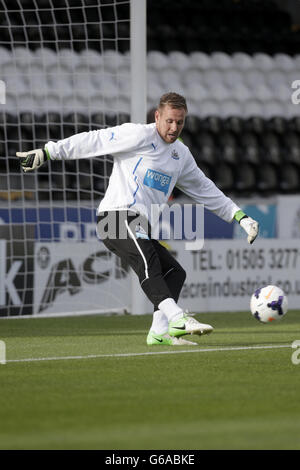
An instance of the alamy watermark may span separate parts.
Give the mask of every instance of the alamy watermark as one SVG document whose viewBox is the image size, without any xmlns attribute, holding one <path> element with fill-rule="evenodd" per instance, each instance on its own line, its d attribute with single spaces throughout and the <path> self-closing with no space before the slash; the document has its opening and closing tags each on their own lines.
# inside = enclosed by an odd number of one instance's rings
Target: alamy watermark
<svg viewBox="0 0 300 470">
<path fill-rule="evenodd" d="M 151 204 L 150 215 L 147 208 L 141 205 L 135 207 L 134 211 L 127 210 L 109 211 L 103 213 L 97 225 L 97 234 L 101 240 L 112 239 L 144 238 L 145 239 L 150 238 L 168 240 L 185 240 L 185 246 L 186 250 L 200 250 L 204 244 L 204 206 L 201 204 L 175 204 L 170 205 L 166 204 Z"/>
<path fill-rule="evenodd" d="M 298 105 L 300 102 L 300 80 L 294 80 L 291 85 L 292 88 L 296 90 L 291 94 L 291 100 L 293 104 Z"/>
<path fill-rule="evenodd" d="M 292 343 L 291 347 L 296 350 L 292 353 L 291 360 L 294 365 L 299 365 L 300 363 L 300 340 L 296 340 Z"/>
<path fill-rule="evenodd" d="M 2 80 L 0 80 L 0 104 L 6 104 L 6 86 L 4 81 Z"/>
<path fill-rule="evenodd" d="M 2 340 L 0 340 L 0 364 L 6 364 L 6 343 Z"/>
</svg>

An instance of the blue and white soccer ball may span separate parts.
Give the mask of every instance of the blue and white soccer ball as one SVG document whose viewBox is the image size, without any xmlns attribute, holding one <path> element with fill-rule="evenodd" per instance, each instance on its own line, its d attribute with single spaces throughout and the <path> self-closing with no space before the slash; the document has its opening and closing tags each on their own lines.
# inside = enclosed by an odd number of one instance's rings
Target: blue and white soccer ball
<svg viewBox="0 0 300 470">
<path fill-rule="evenodd" d="M 285 294 L 282 289 L 277 286 L 269 285 L 264 287 L 257 289 L 253 294 L 251 298 L 250 305 L 250 309 L 252 314 L 255 318 L 261 322 L 266 323 L 281 319 L 287 312 L 288 308 L 288 300 Z"/>
</svg>

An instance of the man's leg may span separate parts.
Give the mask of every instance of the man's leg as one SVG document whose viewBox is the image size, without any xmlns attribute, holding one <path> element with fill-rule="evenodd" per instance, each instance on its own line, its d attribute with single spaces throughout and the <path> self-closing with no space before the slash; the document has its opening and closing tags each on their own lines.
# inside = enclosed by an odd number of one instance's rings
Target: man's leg
<svg viewBox="0 0 300 470">
<path fill-rule="evenodd" d="M 153 305 L 155 310 L 163 313 L 167 319 L 168 325 L 172 322 L 177 321 L 184 317 L 184 312 L 177 304 L 174 298 L 178 299 L 185 277 L 185 272 L 173 257 L 163 247 L 159 248 L 159 241 L 143 238 L 136 238 L 136 234 L 130 229 L 127 219 L 123 220 L 128 232 L 126 238 L 103 238 L 103 242 L 107 248 L 118 256 L 130 266 L 136 273 L 139 279 L 140 284 L 144 292 Z M 189 319 L 189 328 L 182 329 L 182 325 L 175 330 L 177 334 L 172 334 L 173 338 L 169 338 L 162 344 L 177 344 L 180 342 L 175 341 L 174 336 L 180 336 L 194 332 L 198 334 L 204 333 L 195 327 L 195 319 L 193 326 L 191 323 L 193 319 Z M 160 316 L 161 329 L 163 321 L 166 328 L 166 321 Z"/>
<path fill-rule="evenodd" d="M 186 272 L 177 261 L 170 251 L 165 248 L 161 243 L 156 240 L 152 240 L 159 258 L 162 268 L 163 277 L 168 286 L 172 296 L 172 299 L 167 299 L 155 307 L 153 322 L 150 331 L 159 328 L 159 326 L 168 324 L 168 333 L 172 336 L 179 337 L 188 334 L 196 334 L 201 335 L 210 333 L 213 329 L 210 325 L 204 324 L 185 314 L 181 308 L 177 304 L 182 288 L 186 278 Z"/>
</svg>

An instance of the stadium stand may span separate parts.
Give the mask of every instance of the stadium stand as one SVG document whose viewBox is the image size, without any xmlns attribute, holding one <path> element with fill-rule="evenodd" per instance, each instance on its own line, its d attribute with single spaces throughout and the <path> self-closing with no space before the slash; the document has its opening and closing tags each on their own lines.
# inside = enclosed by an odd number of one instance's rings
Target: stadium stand
<svg viewBox="0 0 300 470">
<path fill-rule="evenodd" d="M 279 7 L 275 1 L 221 0 L 214 2 L 207 0 L 174 1 L 168 0 L 148 0 L 147 64 L 148 70 L 148 107 L 150 112 L 163 92 L 172 90 L 186 95 L 189 107 L 189 115 L 182 138 L 190 146 L 199 165 L 226 193 L 244 196 L 300 192 L 300 107 L 291 102 L 291 83 L 300 77 L 300 27 L 294 24 L 289 13 Z M 130 103 L 128 56 L 128 42 L 121 37 L 128 37 L 129 22 L 118 22 L 118 53 L 114 49 L 115 34 L 112 30 L 114 13 L 110 8 L 102 8 L 102 31 L 97 26 L 98 8 L 86 8 L 87 20 L 93 21 L 88 30 L 88 40 L 76 24 L 83 22 L 82 9 L 71 9 L 72 19 L 62 7 L 55 11 L 57 27 L 55 32 L 49 27 L 49 18 L 41 11 L 38 18 L 45 23 L 38 26 L 33 14 L 26 16 L 26 5 L 46 5 L 48 0 L 24 1 L 22 16 L 18 0 L 11 0 L 9 23 L 13 25 L 9 34 L 5 26 L 8 20 L 4 15 L 0 16 L 1 45 L 0 50 L 1 78 L 7 83 L 8 105 L 0 107 L 0 150 L 2 156 L 4 149 L 3 141 L 7 140 L 11 168 L 15 165 L 14 154 L 20 147 L 25 151 L 43 144 L 45 140 L 62 138 L 77 132 L 101 127 L 104 121 L 115 125 L 113 111 L 117 105 L 122 114 L 121 122 L 129 121 Z M 109 75 L 100 84 L 97 72 L 105 61 Z M 21 46 L 11 51 L 11 36 L 20 44 L 28 43 L 30 48 Z M 91 118 L 85 115 L 85 104 L 88 100 L 94 111 Z M 91 182 L 88 174 L 80 180 L 82 190 Z M 122 97 L 115 103 L 116 88 L 122 86 Z M 50 111 L 47 117 L 41 113 L 45 100 Z M 74 23 L 71 38 L 69 28 L 70 18 Z M 55 176 L 54 186 L 59 189 L 59 176 Z M 97 171 L 106 171 L 97 160 Z M 39 47 L 41 33 L 46 47 Z M 28 37 L 24 37 L 24 20 Z M 109 3 L 102 0 L 101 4 L 108 7 Z M 104 184 L 99 177 L 96 184 Z M 52 125 L 45 126 L 47 118 Z M 48 179 L 42 172 L 40 178 Z"/>
</svg>

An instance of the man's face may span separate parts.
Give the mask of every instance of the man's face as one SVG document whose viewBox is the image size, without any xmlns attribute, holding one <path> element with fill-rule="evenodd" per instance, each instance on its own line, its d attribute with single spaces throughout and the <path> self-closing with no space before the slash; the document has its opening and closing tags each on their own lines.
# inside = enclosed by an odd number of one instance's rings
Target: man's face
<svg viewBox="0 0 300 470">
<path fill-rule="evenodd" d="M 170 144 L 176 141 L 177 138 L 179 137 L 184 126 L 186 112 L 183 107 L 179 109 L 166 105 L 155 112 L 155 119 L 157 130 L 160 136 L 166 143 Z"/>
</svg>

